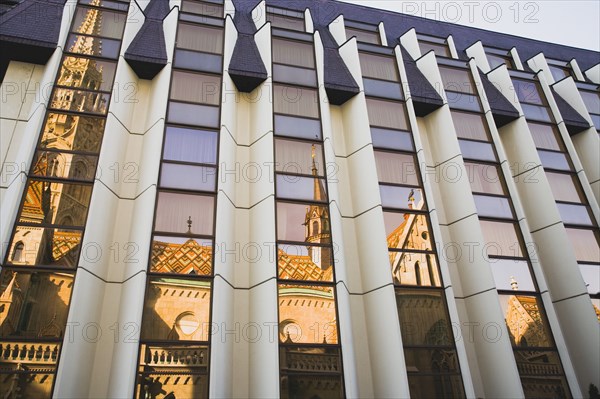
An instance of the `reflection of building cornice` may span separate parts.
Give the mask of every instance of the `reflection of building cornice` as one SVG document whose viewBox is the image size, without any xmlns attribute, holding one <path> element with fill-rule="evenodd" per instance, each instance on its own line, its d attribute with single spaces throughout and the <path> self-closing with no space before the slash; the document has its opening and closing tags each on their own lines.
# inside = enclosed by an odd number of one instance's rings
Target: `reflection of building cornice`
<svg viewBox="0 0 600 399">
<path fill-rule="evenodd" d="M 339 361 L 339 354 L 318 353 L 316 349 L 309 353 L 302 351 L 286 350 L 283 364 L 281 365 L 282 369 L 288 372 L 319 372 L 319 374 L 339 374 L 341 369 Z"/>
</svg>

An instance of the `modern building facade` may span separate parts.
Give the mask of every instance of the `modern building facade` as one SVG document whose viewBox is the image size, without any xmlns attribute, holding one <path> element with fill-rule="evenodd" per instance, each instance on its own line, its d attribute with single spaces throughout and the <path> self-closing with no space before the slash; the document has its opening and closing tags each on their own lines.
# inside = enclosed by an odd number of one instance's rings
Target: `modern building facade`
<svg viewBox="0 0 600 399">
<path fill-rule="evenodd" d="M 587 398 L 600 383 L 600 53 L 333 1 L 107 0 L 18 0 L 1 2 L 0 216 L 0 398 L 343 398 Z"/>
</svg>

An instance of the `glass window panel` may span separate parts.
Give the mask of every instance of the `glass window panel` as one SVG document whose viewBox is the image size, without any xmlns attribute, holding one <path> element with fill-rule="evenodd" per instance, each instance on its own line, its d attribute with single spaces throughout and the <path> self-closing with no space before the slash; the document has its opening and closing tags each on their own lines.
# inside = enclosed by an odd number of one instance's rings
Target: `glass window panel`
<svg viewBox="0 0 600 399">
<path fill-rule="evenodd" d="M 440 287 L 441 284 L 436 256 L 432 254 L 390 251 L 389 256 L 393 280 L 395 285 L 424 286 L 433 286 Z"/>
<path fill-rule="evenodd" d="M 135 398 L 144 397 L 146 392 L 152 392 L 152 396 L 157 399 L 184 398 L 208 398 L 208 390 L 209 347 L 201 345 L 152 345 L 142 344 L 140 351 L 139 373 L 136 388 L 138 392 Z"/>
<path fill-rule="evenodd" d="M 495 259 L 490 259 L 489 261 L 497 289 L 502 290 L 536 291 L 536 290 L 527 261 L 519 260 Z"/>
<path fill-rule="evenodd" d="M 471 94 L 477 94 L 477 91 L 471 78 L 470 71 L 466 69 L 448 68 L 449 67 L 440 66 L 439 68 L 444 88 L 447 91 Z"/>
<path fill-rule="evenodd" d="M 576 202 L 578 203 L 582 202 L 582 197 L 579 192 L 578 185 L 573 175 L 560 173 L 546 172 L 546 176 L 550 184 L 554 197 L 556 201 Z"/>
<path fill-rule="evenodd" d="M 424 55 L 430 51 L 434 51 L 434 53 L 438 56 L 450 58 L 450 53 L 448 48 L 446 44 L 427 42 L 428 41 L 419 40 L 418 42 L 420 49 L 422 55 Z"/>
<path fill-rule="evenodd" d="M 296 41 L 286 40 L 278 38 L 273 38 L 272 42 L 273 50 L 273 63 L 280 63 L 300 67 L 311 68 L 315 68 L 314 56 L 314 52 L 312 43 L 307 43 Z"/>
<path fill-rule="evenodd" d="M 590 114 L 591 120 L 592 118 L 592 123 L 596 130 L 600 132 L 600 115 L 596 114 Z"/>
<path fill-rule="evenodd" d="M 551 396 L 555 398 L 567 398 L 572 397 L 567 383 L 558 353 L 554 351 L 538 351 L 514 349 L 514 353 L 517 366 L 520 375 L 524 393 L 526 398 L 539 398 Z"/>
<path fill-rule="evenodd" d="M 305 32 L 305 23 L 303 19 L 292 17 L 290 16 L 278 15 L 271 13 L 267 13 L 267 21 L 271 22 L 272 26 L 276 28 L 288 29 L 293 30 Z"/>
<path fill-rule="evenodd" d="M 54 382 L 56 370 L 55 365 L 57 361 L 60 345 L 56 343 L 24 343 L 2 342 L 0 345 L 0 351 L 7 353 L 9 358 L 4 361 L 2 365 L 3 369 L 0 373 L 0 397 L 5 398 L 10 398 L 14 397 L 25 398 L 48 399 L 52 398 L 52 387 Z M 24 357 L 34 359 L 43 363 L 43 367 L 38 367 L 25 371 L 16 368 L 23 365 L 23 360 L 20 354 L 24 352 Z M 13 390 L 15 381 L 18 391 Z M 13 396 L 17 391 L 19 396 Z"/>
<path fill-rule="evenodd" d="M 121 44 L 121 40 L 114 40 L 90 36 L 70 34 L 66 44 L 66 48 L 68 52 L 95 56 L 114 59 L 118 58 Z"/>
<path fill-rule="evenodd" d="M 218 132 L 214 131 L 198 130 L 171 126 L 167 126 L 165 138 L 163 157 L 164 160 L 169 160 L 210 164 L 216 164 L 217 158 Z"/>
<path fill-rule="evenodd" d="M 319 107 L 318 92 L 313 89 L 279 85 L 274 85 L 273 89 L 274 99 L 274 112 L 299 116 L 303 116 L 315 118 L 319 118 Z"/>
<path fill-rule="evenodd" d="M 375 158 L 379 182 L 384 183 L 404 184 L 417 186 L 419 185 L 418 172 L 415 162 L 415 158 L 414 155 L 407 154 L 386 152 L 378 151 L 374 151 Z"/>
<path fill-rule="evenodd" d="M 7 262 L 11 264 L 29 266 L 33 265 L 76 268 L 81 246 L 81 240 L 82 232 L 74 230 L 45 228 L 26 226 L 17 226 L 10 246 Z M 98 254 L 89 253 L 89 259 L 94 259 Z"/>
<path fill-rule="evenodd" d="M 207 72 L 220 73 L 222 72 L 222 56 L 220 55 L 199 52 L 180 49 L 176 49 L 175 54 L 174 67 L 179 68 L 195 70 Z"/>
<path fill-rule="evenodd" d="M 279 362 L 281 378 L 281 398 L 320 398 L 341 399 L 345 398 L 342 377 L 342 362 L 340 349 L 333 347 L 289 346 L 280 346 L 279 353 Z"/>
<path fill-rule="evenodd" d="M 592 226 L 593 224 L 588 208 L 584 205 L 576 205 L 572 204 L 556 203 L 563 222 L 565 224 L 583 225 Z"/>
<path fill-rule="evenodd" d="M 39 148 L 48 148 L 52 149 L 91 152 L 98 153 L 101 147 L 105 123 L 105 119 L 96 117 L 72 115 L 61 113 L 50 112 L 47 116 Z"/>
<path fill-rule="evenodd" d="M 312 246 L 306 246 L 283 244 L 278 246 L 278 278 L 286 280 L 324 281 L 329 282 L 333 282 L 333 252 L 330 247 Z"/>
<path fill-rule="evenodd" d="M 210 2 L 195 1 L 187 0 L 182 1 L 182 11 L 187 12 L 194 13 L 217 18 L 223 18 L 224 12 L 223 5 Z"/>
<path fill-rule="evenodd" d="M 410 396 L 413 398 L 428 398 L 447 399 L 462 398 L 466 397 L 464 391 L 461 376 L 459 375 L 449 375 L 445 374 L 439 375 L 422 375 L 408 374 L 408 381 L 410 392 Z M 437 352 L 438 357 L 441 352 Z"/>
<path fill-rule="evenodd" d="M 481 217 L 486 217 L 507 218 L 509 219 L 514 217 L 508 198 L 500 197 L 496 197 L 481 195 L 473 195 L 474 198 L 478 214 Z"/>
<path fill-rule="evenodd" d="M 537 82 L 533 81 L 527 81 L 513 78 L 512 81 L 514 90 L 516 95 L 520 102 L 525 103 L 543 105 L 545 104 L 544 98 L 541 90 Z"/>
<path fill-rule="evenodd" d="M 213 245 L 212 240 L 182 237 L 154 236 L 152 242 L 151 265 L 150 271 L 154 273 L 170 273 L 194 275 L 212 275 Z"/>
<path fill-rule="evenodd" d="M 302 177 L 291 175 L 284 175 L 278 174 L 276 177 L 276 194 L 278 198 L 282 198 L 314 201 L 323 202 L 327 202 L 327 198 L 326 183 L 325 179 L 321 179 L 312 177 Z"/>
<path fill-rule="evenodd" d="M 137 387 L 138 392 L 155 392 L 157 385 L 161 388 L 160 392 L 152 394 L 155 399 L 187 398 L 194 398 L 203 399 L 208 398 L 208 374 L 192 374 L 186 370 L 181 368 L 180 364 L 176 362 L 174 370 L 166 369 L 170 373 L 166 376 L 165 368 L 161 368 L 156 372 L 146 372 L 138 374 Z M 166 351 L 164 356 L 168 358 L 171 352 Z M 181 362 L 187 365 L 187 359 L 182 359 Z M 190 381 L 190 384 L 182 384 L 181 381 Z M 175 353 L 181 353 L 181 351 L 175 351 Z M 135 396 L 139 398 L 144 396 Z M 172 394 L 174 396 L 167 396 Z"/>
<path fill-rule="evenodd" d="M 120 0 L 111 1 L 109 0 L 79 0 L 80 4 L 93 5 L 100 7 L 108 8 L 123 11 L 127 11 L 128 7 L 128 2 Z"/>
<path fill-rule="evenodd" d="M 587 288 L 587 291 L 592 295 L 600 295 L 600 265 L 579 264 L 579 268 L 581 272 L 582 276 Z"/>
<path fill-rule="evenodd" d="M 185 101 L 215 105 L 219 105 L 220 101 L 221 81 L 221 76 L 208 75 L 178 71 L 174 71 L 172 77 L 172 81 L 170 98 L 173 100 Z"/>
<path fill-rule="evenodd" d="M 179 340 L 194 341 L 207 341 L 209 337 L 210 325 L 210 311 L 211 285 L 210 281 L 199 280 L 150 277 L 145 300 L 140 340 L 164 340 L 175 341 Z"/>
<path fill-rule="evenodd" d="M 300 343 L 309 344 L 338 344 L 336 307 L 334 287 L 315 285 L 279 284 L 278 289 L 279 313 L 279 341 L 288 344 Z"/>
<path fill-rule="evenodd" d="M 277 202 L 277 238 L 281 240 L 302 242 L 303 241 L 308 241 L 316 243 L 331 243 L 331 232 L 329 214 L 329 209 L 327 205 L 315 205 Z"/>
<path fill-rule="evenodd" d="M 595 114 L 600 114 L 600 93 L 596 92 L 585 91 L 581 90 L 580 93 L 583 101 L 588 111 Z"/>
<path fill-rule="evenodd" d="M 456 350 L 445 349 L 404 348 L 404 352 L 408 373 L 460 373 L 459 361 Z M 439 398 L 443 396 L 433 396 L 431 398 Z"/>
<path fill-rule="evenodd" d="M 494 165 L 465 162 L 465 165 L 472 191 L 475 193 L 484 193 L 500 195 L 504 195 L 505 191 L 500 176 L 502 176 L 501 172 L 498 166 Z"/>
<path fill-rule="evenodd" d="M 277 172 L 293 173 L 309 175 L 314 173 L 318 176 L 324 176 L 325 172 L 325 167 L 323 157 L 323 149 L 321 144 L 316 144 L 299 141 L 295 141 L 282 139 L 275 139 L 275 168 Z"/>
<path fill-rule="evenodd" d="M 404 104 L 402 103 L 385 101 L 368 98 L 366 100 L 369 119 L 370 124 L 373 126 L 404 130 L 409 130 L 408 119 L 406 113 Z"/>
<path fill-rule="evenodd" d="M 425 215 L 407 213 L 391 212 L 383 212 L 388 248 L 400 250 L 415 250 L 430 251 L 434 249 L 429 224 Z"/>
<path fill-rule="evenodd" d="M 452 108 L 476 112 L 481 112 L 482 110 L 480 103 L 477 96 L 463 93 L 453 92 L 447 91 L 446 93 L 449 107 Z"/>
<path fill-rule="evenodd" d="M 493 145 L 490 143 L 486 143 L 459 139 L 459 144 L 463 158 L 464 159 L 468 159 L 488 161 L 497 161 L 496 154 L 495 154 Z"/>
<path fill-rule="evenodd" d="M 420 345 L 437 346 L 441 345 L 446 346 L 450 346 L 454 344 L 453 334 L 447 312 L 445 299 L 442 291 L 437 290 L 411 289 L 402 288 L 396 291 L 396 298 L 403 344 L 407 346 Z"/>
<path fill-rule="evenodd" d="M 217 54 L 221 54 L 223 47 L 223 29 L 182 23 L 179 23 L 178 27 L 176 47 L 185 49 Z"/>
<path fill-rule="evenodd" d="M 566 228 L 567 233 L 574 249 L 577 260 L 581 262 L 600 262 L 600 248 L 598 242 L 598 234 L 591 230 L 584 229 Z"/>
<path fill-rule="evenodd" d="M 545 122 L 553 122 L 553 118 L 550 113 L 550 109 L 548 107 L 528 104 L 523 103 L 521 106 L 523 110 L 525 117 L 529 120 L 533 120 Z"/>
<path fill-rule="evenodd" d="M 121 39 L 127 16 L 127 14 L 84 7 L 77 7 L 73 23 L 72 32 L 105 37 L 116 39 Z M 127 10 L 127 5 L 124 5 L 124 9 Z M 88 23 L 90 20 L 96 22 Z"/>
<path fill-rule="evenodd" d="M 30 338 L 43 339 L 62 338 L 67 319 L 74 277 L 72 273 L 20 272 L 14 272 L 4 269 L 0 278 L 0 297 L 10 299 L 3 302 L 3 311 L 0 320 L 0 337 L 5 338 Z"/>
<path fill-rule="evenodd" d="M 540 158 L 542 164 L 544 168 L 560 170 L 570 171 L 571 169 L 568 159 L 564 153 L 553 152 L 541 150 L 538 150 L 538 154 Z"/>
<path fill-rule="evenodd" d="M 523 252 L 521 246 L 516 227 L 513 223 L 507 223 L 481 220 L 480 221 L 485 243 L 485 250 L 488 256 L 498 256 L 521 257 L 523 256 Z"/>
<path fill-rule="evenodd" d="M 370 96 L 386 98 L 397 100 L 402 100 L 403 98 L 401 85 L 398 83 L 394 83 L 387 81 L 377 80 L 364 78 L 363 80 L 364 88 L 365 95 Z"/>
<path fill-rule="evenodd" d="M 158 200 L 155 221 L 155 230 L 165 232 L 198 234 L 203 235 L 213 235 L 214 196 L 209 196 L 185 194 L 179 194 L 167 192 L 160 192 L 158 195 Z M 189 226 L 190 219 L 192 223 L 191 229 Z"/>
<path fill-rule="evenodd" d="M 565 151 L 558 136 L 558 132 L 554 126 L 546 124 L 528 123 L 529 128 L 533 139 L 535 144 L 538 149 L 543 149 L 561 151 Z"/>
<path fill-rule="evenodd" d="M 84 184 L 59 183 L 36 180 L 29 180 L 24 201 L 22 206 L 19 220 L 21 223 L 52 224 L 63 226 L 75 226 L 79 227 L 84 226 L 90 201 L 92 190 L 92 185 Z"/>
<path fill-rule="evenodd" d="M 525 295 L 517 293 L 513 295 L 503 294 L 499 294 L 499 298 L 505 320 L 513 347 L 551 347 L 553 344 L 545 318 L 543 305 L 537 296 Z"/>
<path fill-rule="evenodd" d="M 276 82 L 287 83 L 313 87 L 317 87 L 317 79 L 316 70 L 312 69 L 297 68 L 292 66 L 273 64 L 273 81 Z"/>
<path fill-rule="evenodd" d="M 487 53 L 486 55 L 491 69 L 494 69 L 501 65 L 506 65 L 508 69 L 513 69 L 513 66 L 510 57 L 510 55 L 503 56 L 495 54 L 491 54 Z"/>
<path fill-rule="evenodd" d="M 371 127 L 371 134 L 372 140 L 374 148 L 380 148 L 400 150 L 414 151 L 414 146 L 411 132 L 376 128 Z"/>
<path fill-rule="evenodd" d="M 389 56 L 378 55 L 367 53 L 359 52 L 359 56 L 362 73 L 363 78 L 372 78 L 398 82 L 399 80 L 399 75 L 395 57 Z"/>
<path fill-rule="evenodd" d="M 108 110 L 110 95 L 106 93 L 91 92 L 85 91 L 62 88 L 56 88 L 53 92 L 50 104 L 50 108 L 58 109 L 62 110 L 96 114 L 106 114 Z"/>
<path fill-rule="evenodd" d="M 202 191 L 216 191 L 217 169 L 212 167 L 163 163 L 161 171 L 160 186 L 166 188 L 171 188 L 191 190 Z"/>
<path fill-rule="evenodd" d="M 475 140 L 490 141 L 486 120 L 482 115 L 476 114 L 451 111 L 453 122 L 458 138 L 471 139 Z"/>
<path fill-rule="evenodd" d="M 346 35 L 348 39 L 355 35 L 357 41 L 369 43 L 374 44 L 380 44 L 380 36 L 379 32 L 370 32 L 365 30 L 348 27 L 346 27 Z"/>
<path fill-rule="evenodd" d="M 95 176 L 98 159 L 99 157 L 51 151 L 37 151 L 33 161 L 32 176 L 45 177 L 54 177 L 63 178 L 71 180 L 78 180 L 93 181 Z"/>
<path fill-rule="evenodd" d="M 321 125 L 319 120 L 291 117 L 292 116 L 276 115 L 274 117 L 274 127 L 276 135 L 309 139 L 321 140 Z"/>
<path fill-rule="evenodd" d="M 382 201 L 382 206 L 385 208 L 412 209 L 427 210 L 427 205 L 423 197 L 422 189 L 414 187 L 391 186 L 380 184 L 380 193 Z"/>
<path fill-rule="evenodd" d="M 217 18 L 209 16 L 205 16 L 197 14 L 185 13 L 179 13 L 179 22 L 187 22 L 195 24 L 210 25 L 216 27 L 222 28 L 225 26 L 225 22 L 223 18 Z"/>
<path fill-rule="evenodd" d="M 570 76 L 569 68 L 550 65 L 549 64 L 549 68 L 552 75 L 556 83 L 557 82 L 565 78 L 566 77 Z"/>
<path fill-rule="evenodd" d="M 220 119 L 220 107 L 182 103 L 172 101 L 169 103 L 168 118 L 168 122 L 210 127 L 218 128 Z"/>
<path fill-rule="evenodd" d="M 341 375 L 325 373 L 319 374 L 288 374 L 281 373 L 280 397 L 285 398 L 302 398 L 306 397 L 317 398 L 336 398 L 341 399 L 345 397 L 344 394 L 343 384 Z M 326 367 L 330 365 L 327 361 L 323 362 L 315 353 L 309 353 L 300 358 L 293 359 L 297 362 L 309 361 L 312 367 L 316 370 L 321 370 L 321 367 Z M 317 353 L 322 350 L 318 348 L 315 352 Z"/>
</svg>

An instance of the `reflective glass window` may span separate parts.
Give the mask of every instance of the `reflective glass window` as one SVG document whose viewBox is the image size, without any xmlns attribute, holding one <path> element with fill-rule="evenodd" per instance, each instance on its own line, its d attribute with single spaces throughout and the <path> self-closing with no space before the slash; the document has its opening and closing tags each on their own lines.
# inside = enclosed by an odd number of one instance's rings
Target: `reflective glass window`
<svg viewBox="0 0 600 399">
<path fill-rule="evenodd" d="M 148 285 L 143 314 L 140 340 L 197 341 L 208 341 L 210 328 L 210 312 L 211 282 L 203 280 L 183 279 L 150 277 Z"/>
<path fill-rule="evenodd" d="M 59 339 L 63 337 L 65 324 L 66 324 L 73 285 L 74 277 L 72 273 L 54 273 L 21 271 L 15 272 L 4 269 L 0 278 L 0 297 L 13 299 L 3 303 L 3 308 L 0 314 L 0 338 L 16 338 Z"/>
<path fill-rule="evenodd" d="M 164 192 L 160 192 L 158 195 L 155 222 L 155 230 L 160 232 L 187 233 L 205 235 L 211 235 L 213 232 L 214 196 L 209 196 Z M 188 225 L 191 220 L 191 227 Z"/>
<path fill-rule="evenodd" d="M 154 236 L 152 243 L 151 260 L 150 271 L 154 273 L 178 274 L 191 275 L 212 275 L 212 269 L 213 245 L 211 240 L 188 237 Z"/>
<path fill-rule="evenodd" d="M 51 112 L 47 115 L 41 140 L 39 146 L 41 148 L 88 152 L 92 152 L 96 153 L 100 151 L 104 130 L 105 122 L 104 118 L 88 116 L 82 116 L 55 112 Z"/>
<path fill-rule="evenodd" d="M 278 278 L 284 280 L 295 280 L 316 281 L 333 282 L 333 252 L 331 247 L 315 245 L 301 245 L 281 244 L 277 246 L 278 266 Z"/>
<path fill-rule="evenodd" d="M 337 318 L 335 300 L 335 287 L 328 286 L 303 284 L 304 285 L 290 284 L 279 284 L 278 290 L 279 312 L 279 338 L 280 342 L 288 344 L 296 343 L 311 344 L 338 344 Z"/>
<path fill-rule="evenodd" d="M 301 242 L 312 240 L 317 240 L 321 243 L 331 243 L 331 231 L 328 206 L 324 205 L 278 202 L 277 205 L 277 238 L 281 240 Z"/>
<path fill-rule="evenodd" d="M 8 258 L 8 263 L 17 265 L 62 267 L 73 268 L 78 267 L 77 263 L 81 246 L 81 242 L 82 232 L 78 230 L 24 226 L 17 225 L 10 247 Z M 98 255 L 90 252 L 90 259 Z M 16 256 L 15 252 L 19 252 L 20 256 Z"/>
<path fill-rule="evenodd" d="M 485 250 L 488 256 L 522 257 L 523 253 L 517 231 L 516 226 L 512 223 L 497 222 L 493 221 L 481 220 L 480 222 L 485 242 Z"/>
<path fill-rule="evenodd" d="M 179 48 L 198 51 L 215 54 L 222 54 L 224 33 L 223 29 L 197 25 L 178 23 L 177 40 L 176 46 Z"/>
<path fill-rule="evenodd" d="M 85 184 L 59 183 L 39 180 L 29 180 L 24 201 L 19 219 L 20 223 L 53 224 L 62 226 L 79 227 L 84 226 L 86 219 L 93 185 Z"/>
<path fill-rule="evenodd" d="M 408 154 L 377 151 L 374 152 L 379 182 L 383 183 L 404 184 L 417 186 L 419 183 L 418 172 L 414 155 Z"/>
</svg>

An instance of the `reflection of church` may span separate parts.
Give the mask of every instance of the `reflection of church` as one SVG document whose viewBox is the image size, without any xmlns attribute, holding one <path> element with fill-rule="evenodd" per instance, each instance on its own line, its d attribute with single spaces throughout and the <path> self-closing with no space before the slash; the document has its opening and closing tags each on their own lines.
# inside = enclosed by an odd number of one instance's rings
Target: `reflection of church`
<svg viewBox="0 0 600 399">
<path fill-rule="evenodd" d="M 96 165 L 92 157 L 70 153 L 70 151 L 85 151 L 91 153 L 98 153 L 104 128 L 103 120 L 59 113 L 48 112 L 40 146 L 48 150 L 36 153 L 31 176 L 54 177 L 71 180 L 90 180 L 94 177 Z M 36 224 L 48 224 L 68 226 L 84 225 L 91 194 L 91 187 L 72 184 L 61 184 L 31 180 L 23 204 L 20 222 Z M 9 261 L 14 264 L 39 265 L 52 265 L 74 267 L 77 260 L 81 236 L 79 232 L 58 229 L 20 226 L 14 235 Z M 96 65 L 96 60 L 66 56 L 63 61 L 57 84 L 64 86 L 74 86 L 94 90 L 99 89 L 103 78 L 102 68 Z M 51 107 L 69 110 L 83 110 L 82 104 L 98 94 L 81 92 L 58 88 L 54 97 L 55 101 Z M 102 22 L 98 15 L 99 11 L 90 9 L 78 31 L 88 34 L 96 34 L 100 32 Z M 85 54 L 94 54 L 101 42 L 79 35 L 69 51 Z"/>
<path fill-rule="evenodd" d="M 425 216 L 417 214 L 405 213 L 402 221 L 387 238 L 388 248 L 398 250 L 403 252 L 398 252 L 390 251 L 389 255 L 392 272 L 395 284 L 425 286 L 440 286 L 440 280 L 435 255 L 431 254 L 410 252 L 403 251 L 433 251 L 429 230 Z M 408 209 L 422 210 L 424 204 L 423 199 L 416 205 L 412 191 L 408 199 Z"/>
<path fill-rule="evenodd" d="M 558 354 L 552 351 L 544 351 L 543 347 L 552 347 L 548 331 L 539 308 L 536 297 L 521 295 L 513 295 L 508 298 L 508 304 L 505 317 L 507 327 L 510 335 L 511 343 L 515 349 L 515 358 L 526 396 L 538 398 L 565 398 L 570 396 L 565 390 L 564 375 Z M 518 289 L 517 281 L 512 280 L 513 289 Z"/>
<path fill-rule="evenodd" d="M 55 366 L 58 356 L 59 340 L 63 337 L 74 276 L 69 274 L 53 273 L 5 273 L 7 281 L 0 282 L 0 336 L 13 339 L 13 341 L 0 343 L 1 368 L 5 370 L 18 371 L 15 375 L 0 374 L 0 397 L 12 399 L 23 398 L 50 397 Z M 26 339 L 37 339 L 36 343 L 27 342 Z"/>
</svg>

